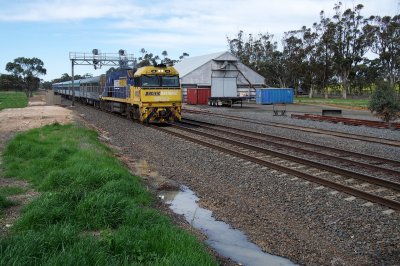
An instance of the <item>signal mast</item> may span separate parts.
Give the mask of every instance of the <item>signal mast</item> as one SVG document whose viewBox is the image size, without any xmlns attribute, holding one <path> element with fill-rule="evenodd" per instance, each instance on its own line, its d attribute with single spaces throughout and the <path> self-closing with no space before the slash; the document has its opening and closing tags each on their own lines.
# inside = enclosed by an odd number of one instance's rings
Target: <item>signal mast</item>
<svg viewBox="0 0 400 266">
<path fill-rule="evenodd" d="M 69 53 L 69 59 L 71 60 L 72 76 L 72 101 L 71 105 L 74 106 L 75 99 L 74 76 L 74 65 L 93 65 L 94 69 L 99 69 L 103 66 L 114 66 L 124 68 L 135 68 L 137 63 L 135 58 L 133 54 L 127 54 L 125 50 L 121 49 L 116 53 L 101 53 L 99 49 L 93 49 L 92 53 L 72 52 Z"/>
</svg>

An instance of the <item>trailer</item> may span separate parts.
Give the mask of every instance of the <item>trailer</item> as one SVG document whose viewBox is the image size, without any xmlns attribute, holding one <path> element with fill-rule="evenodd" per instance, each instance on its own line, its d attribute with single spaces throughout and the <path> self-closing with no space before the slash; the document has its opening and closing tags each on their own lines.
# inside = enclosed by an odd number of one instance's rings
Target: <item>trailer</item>
<svg viewBox="0 0 400 266">
<path fill-rule="evenodd" d="M 208 105 L 213 106 L 222 107 L 220 106 L 231 107 L 235 104 L 239 104 L 240 102 L 241 107 L 244 100 L 254 99 L 253 98 L 255 97 L 251 97 L 245 96 L 247 97 L 209 97 L 208 100 Z"/>
</svg>

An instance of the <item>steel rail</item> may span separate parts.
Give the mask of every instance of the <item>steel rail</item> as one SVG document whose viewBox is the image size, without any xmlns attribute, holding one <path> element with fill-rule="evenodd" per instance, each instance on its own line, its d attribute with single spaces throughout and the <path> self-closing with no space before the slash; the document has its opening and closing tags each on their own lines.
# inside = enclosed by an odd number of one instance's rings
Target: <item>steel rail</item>
<svg viewBox="0 0 400 266">
<path fill-rule="evenodd" d="M 311 114 L 292 114 L 291 117 L 292 118 L 307 120 L 321 121 L 335 123 L 340 123 L 357 126 L 366 126 L 378 128 L 385 128 L 400 129 L 400 123 L 386 123 L 381 121 L 377 121 L 361 119 L 357 119 L 341 117 L 331 116 L 327 116 Z"/>
<path fill-rule="evenodd" d="M 366 136 L 362 135 L 345 133 L 320 129 L 316 129 L 305 127 L 284 124 L 280 123 L 270 122 L 264 122 L 257 120 L 253 119 L 234 116 L 220 114 L 216 114 L 211 112 L 197 111 L 184 109 L 183 112 L 203 114 L 207 115 L 211 115 L 220 117 L 227 118 L 234 120 L 242 121 L 260 125 L 277 127 L 290 129 L 313 133 L 317 134 L 328 135 L 344 138 L 375 143 L 392 146 L 400 147 L 400 141 L 393 140 L 389 139 L 381 138 Z"/>
<path fill-rule="evenodd" d="M 400 167 L 400 161 L 398 161 L 387 159 L 383 159 L 379 157 L 367 155 L 359 153 L 333 148 L 323 146 L 315 144 L 309 143 L 304 142 L 302 143 L 298 141 L 282 137 L 277 137 L 272 135 L 231 127 L 205 122 L 194 120 L 189 119 L 185 119 L 180 123 L 184 123 L 204 127 L 221 132 L 248 138 L 263 142 L 270 145 L 280 146 L 289 149 L 301 152 L 320 155 L 326 158 L 363 167 L 373 170 L 385 172 L 392 175 L 396 176 L 400 178 L 400 171 L 385 168 L 371 164 L 360 162 L 339 157 L 323 153 L 318 151 L 314 151 L 292 146 L 285 144 L 279 143 L 264 139 L 258 138 L 261 137 L 265 137 L 269 138 L 288 142 L 304 144 L 317 148 L 321 149 L 328 150 L 340 153 L 346 153 L 351 156 L 357 156 L 362 158 L 366 158 L 385 163 L 393 164 Z M 259 137 L 255 137 L 250 136 L 231 132 L 224 131 L 213 127 L 218 127 L 245 133 L 246 134 L 251 134 L 255 135 Z"/>
<path fill-rule="evenodd" d="M 227 143 L 245 148 L 251 150 L 277 157 L 287 160 L 292 161 L 297 163 L 314 167 L 320 169 L 335 173 L 347 177 L 365 181 L 374 184 L 388 188 L 400 191 L 400 183 L 398 183 L 378 178 L 348 170 L 339 168 L 310 160 L 291 155 L 258 147 L 253 145 L 248 144 L 236 141 L 222 137 L 195 130 L 182 126 L 174 125 L 174 127 L 184 130 L 188 132 L 206 137 L 217 140 Z"/>
<path fill-rule="evenodd" d="M 377 203 L 392 209 L 395 210 L 400 211 L 400 202 L 399 202 L 381 197 L 353 188 L 334 182 L 308 174 L 292 169 L 270 162 L 243 154 L 242 153 L 225 148 L 183 134 L 163 128 L 152 126 L 153 128 L 171 135 L 177 137 L 220 151 L 258 164 L 264 166 L 280 171 L 284 172 L 291 175 L 296 176 L 309 181 L 320 184 L 324 186 L 329 187 L 336 190 L 341 191 L 347 194 L 361 198 L 368 201 Z"/>
</svg>

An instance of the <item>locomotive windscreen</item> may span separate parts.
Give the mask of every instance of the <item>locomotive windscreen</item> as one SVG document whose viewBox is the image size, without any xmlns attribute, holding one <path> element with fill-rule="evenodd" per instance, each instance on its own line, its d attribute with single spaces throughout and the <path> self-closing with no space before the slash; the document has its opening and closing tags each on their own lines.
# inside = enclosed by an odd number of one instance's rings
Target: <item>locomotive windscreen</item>
<svg viewBox="0 0 400 266">
<path fill-rule="evenodd" d="M 144 87 L 179 87 L 179 77 L 177 76 L 163 76 L 149 75 L 145 75 L 141 77 L 141 86 Z"/>
<path fill-rule="evenodd" d="M 179 77 L 177 76 L 161 76 L 161 85 L 164 87 L 179 87 Z"/>
</svg>

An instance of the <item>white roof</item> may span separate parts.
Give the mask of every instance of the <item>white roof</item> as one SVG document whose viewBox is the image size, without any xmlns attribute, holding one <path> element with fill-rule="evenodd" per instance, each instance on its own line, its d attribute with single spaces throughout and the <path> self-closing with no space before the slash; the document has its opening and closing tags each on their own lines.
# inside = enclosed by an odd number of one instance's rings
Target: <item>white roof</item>
<svg viewBox="0 0 400 266">
<path fill-rule="evenodd" d="M 180 77 L 184 77 L 185 76 L 191 72 L 212 60 L 215 60 L 220 58 L 225 54 L 229 54 L 230 56 L 230 61 L 238 61 L 238 59 L 228 52 L 224 51 L 225 52 L 220 52 L 216 53 L 193 57 L 190 57 L 183 60 L 174 65 L 174 67 L 179 73 Z M 223 59 L 226 60 L 228 59 Z"/>
</svg>

